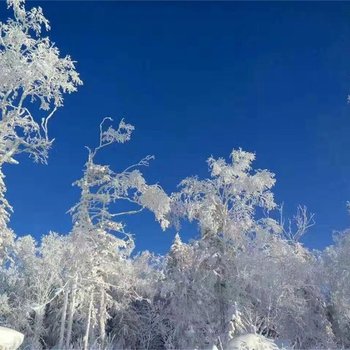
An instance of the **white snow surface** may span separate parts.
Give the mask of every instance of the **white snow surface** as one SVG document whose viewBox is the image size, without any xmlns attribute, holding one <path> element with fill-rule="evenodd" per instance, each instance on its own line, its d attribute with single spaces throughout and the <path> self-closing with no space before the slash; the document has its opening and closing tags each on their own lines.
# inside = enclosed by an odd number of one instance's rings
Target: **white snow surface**
<svg viewBox="0 0 350 350">
<path fill-rule="evenodd" d="M 247 334 L 241 335 L 230 340 L 223 350 L 278 350 L 278 346 L 274 342 L 274 341 L 267 338 L 261 335 L 251 333 Z"/>
<path fill-rule="evenodd" d="M 0 327 L 0 350 L 16 350 L 22 343 L 24 339 L 24 335 L 21 333 L 15 330 L 8 328 L 4 327 Z"/>
</svg>

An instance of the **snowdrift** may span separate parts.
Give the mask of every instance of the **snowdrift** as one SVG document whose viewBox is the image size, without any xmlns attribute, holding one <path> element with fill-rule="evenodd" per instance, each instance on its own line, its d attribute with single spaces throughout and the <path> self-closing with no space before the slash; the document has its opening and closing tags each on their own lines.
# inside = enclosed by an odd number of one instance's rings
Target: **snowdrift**
<svg viewBox="0 0 350 350">
<path fill-rule="evenodd" d="M 24 339 L 24 335 L 21 333 L 12 329 L 4 327 L 0 327 L 0 350 L 16 350 L 22 343 Z"/>
<path fill-rule="evenodd" d="M 255 334 L 244 334 L 246 335 L 241 335 L 230 340 L 223 350 L 279 350 L 278 346 L 271 340 L 261 335 Z"/>
</svg>

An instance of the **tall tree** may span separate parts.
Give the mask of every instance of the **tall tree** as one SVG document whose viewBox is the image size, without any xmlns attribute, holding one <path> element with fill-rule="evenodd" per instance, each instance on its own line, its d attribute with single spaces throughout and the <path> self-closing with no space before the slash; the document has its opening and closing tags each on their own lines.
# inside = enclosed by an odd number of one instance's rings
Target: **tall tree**
<svg viewBox="0 0 350 350">
<path fill-rule="evenodd" d="M 95 160 L 98 151 L 114 143 L 124 143 L 129 141 L 134 127 L 122 120 L 117 129 L 110 126 L 105 129 L 105 123 L 111 118 L 105 118 L 100 126 L 100 143 L 94 150 L 88 149 L 88 159 L 86 163 L 83 177 L 75 183 L 81 190 L 81 199 L 71 210 L 74 225 L 71 236 L 73 247 L 70 271 L 68 310 L 66 301 L 63 306 L 63 310 L 62 323 L 59 345 L 62 346 L 64 333 L 65 335 L 65 346 L 69 348 L 72 337 L 72 331 L 77 295 L 80 294 L 81 305 L 85 305 L 88 314 L 84 316 L 86 320 L 86 327 L 84 335 L 84 348 L 90 344 L 89 339 L 98 339 L 100 346 L 104 347 L 106 339 L 106 327 L 109 316 L 108 311 L 113 303 L 111 293 L 122 295 L 127 293 L 124 287 L 127 282 L 128 276 L 123 275 L 122 271 L 128 263 L 127 261 L 134 247 L 133 237 L 126 231 L 125 226 L 120 220 L 123 216 L 136 214 L 147 208 L 154 213 L 156 219 L 164 230 L 168 225 L 167 215 L 170 209 L 170 201 L 168 197 L 159 185 L 148 185 L 139 169 L 140 166 L 148 166 L 149 162 L 153 157 L 147 156 L 138 163 L 130 166 L 121 172 L 115 173 L 108 166 L 97 164 Z M 125 202 L 133 207 L 119 212 L 112 212 L 115 203 Z M 92 324 L 97 324 L 95 335 L 90 329 Z"/>
<path fill-rule="evenodd" d="M 8 7 L 13 9 L 13 18 L 9 18 L 6 22 L 0 22 L 0 236 L 0 259 L 4 259 L 13 238 L 13 233 L 7 226 L 12 209 L 5 197 L 6 187 L 4 183 L 3 165 L 7 163 L 17 164 L 16 156 L 21 153 L 27 153 L 34 161 L 46 163 L 48 156 L 48 151 L 53 141 L 48 134 L 48 122 L 58 108 L 63 105 L 63 94 L 76 91 L 78 85 L 82 84 L 73 62 L 69 56 L 61 57 L 59 50 L 50 39 L 42 34 L 43 29 L 49 30 L 50 26 L 40 7 L 26 11 L 23 0 L 7 0 Z"/>
</svg>

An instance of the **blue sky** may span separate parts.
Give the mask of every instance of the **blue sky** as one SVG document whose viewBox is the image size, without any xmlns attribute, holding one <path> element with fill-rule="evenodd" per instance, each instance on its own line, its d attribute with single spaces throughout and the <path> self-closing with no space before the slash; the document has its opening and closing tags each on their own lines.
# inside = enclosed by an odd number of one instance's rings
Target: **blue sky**
<svg viewBox="0 0 350 350">
<path fill-rule="evenodd" d="M 117 122 L 122 116 L 136 127 L 132 142 L 114 146 L 100 154 L 99 162 L 111 164 L 113 169 L 121 169 L 148 154 L 153 154 L 157 157 L 144 173 L 150 182 L 159 182 L 167 192 L 174 191 L 181 178 L 192 175 L 207 176 L 207 166 L 205 161 L 210 155 L 227 157 L 233 148 L 241 147 L 257 154 L 256 168 L 267 168 L 277 174 L 275 191 L 277 202 L 285 202 L 286 215 L 291 215 L 299 203 L 307 205 L 316 215 L 317 223 L 304 239 L 304 243 L 311 248 L 322 248 L 331 242 L 332 231 L 349 227 L 350 218 L 346 210 L 346 201 L 350 199 L 350 106 L 346 101 L 350 88 L 350 2 L 112 2 L 32 1 L 26 6 L 41 5 L 52 26 L 50 36 L 64 54 L 69 53 L 75 59 L 84 84 L 77 93 L 66 97 L 64 108 L 58 111 L 51 123 L 51 134 L 56 140 L 47 166 L 33 164 L 29 159 L 21 158 L 21 165 L 6 167 L 8 197 L 15 210 L 11 223 L 18 235 L 30 233 L 38 237 L 52 230 L 66 234 L 71 228 L 71 219 L 65 212 L 79 199 L 79 191 L 70 184 L 80 177 L 86 157 L 85 145 L 94 146 L 97 141 L 99 123 L 104 116 L 113 116 Z M 145 213 L 128 222 L 129 230 L 135 234 L 137 250 L 147 249 L 161 253 L 166 252 L 174 236 L 174 230 L 161 231 L 150 213 Z M 198 234 L 193 227 L 181 234 L 186 240 Z M 1 3 L 0 19 L 5 19 L 5 4 Z"/>
</svg>

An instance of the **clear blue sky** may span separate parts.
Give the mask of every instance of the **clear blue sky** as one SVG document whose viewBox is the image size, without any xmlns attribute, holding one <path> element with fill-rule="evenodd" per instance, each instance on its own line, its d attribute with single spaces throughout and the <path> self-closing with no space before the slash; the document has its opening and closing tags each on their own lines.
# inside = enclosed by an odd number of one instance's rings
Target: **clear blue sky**
<svg viewBox="0 0 350 350">
<path fill-rule="evenodd" d="M 50 230 L 66 233 L 71 229 L 71 219 L 65 212 L 79 199 L 78 189 L 70 186 L 80 175 L 87 155 L 83 145 L 96 145 L 98 124 L 104 116 L 123 117 L 137 127 L 130 144 L 115 146 L 101 154 L 99 160 L 117 169 L 134 162 L 148 154 L 154 154 L 156 159 L 145 174 L 150 181 L 159 182 L 167 192 L 174 191 L 179 181 L 189 175 L 207 176 L 207 156 L 228 156 L 232 149 L 239 147 L 257 154 L 256 168 L 267 168 L 276 173 L 277 181 L 275 192 L 278 203 L 284 201 L 287 214 L 291 214 L 299 203 L 307 205 L 316 215 L 317 224 L 303 240 L 311 248 L 322 248 L 331 242 L 332 231 L 348 227 L 350 223 L 345 201 L 350 200 L 350 106 L 345 102 L 350 89 L 350 2 L 149 2 L 43 2 L 28 2 L 28 5 L 41 5 L 52 26 L 51 37 L 64 53 L 69 53 L 75 59 L 84 84 L 77 93 L 66 98 L 65 107 L 58 112 L 51 123 L 51 135 L 56 138 L 48 166 L 36 165 L 22 157 L 20 165 L 6 167 L 9 200 L 15 209 L 11 225 L 19 235 L 30 233 L 38 237 Z M 161 232 L 150 213 L 133 218 L 127 227 L 135 234 L 137 248 L 163 253 L 167 250 L 174 236 L 174 230 Z M 197 235 L 194 229 L 182 233 L 185 239 Z M 5 19 L 5 3 L 1 2 L 0 17 Z"/>
</svg>

